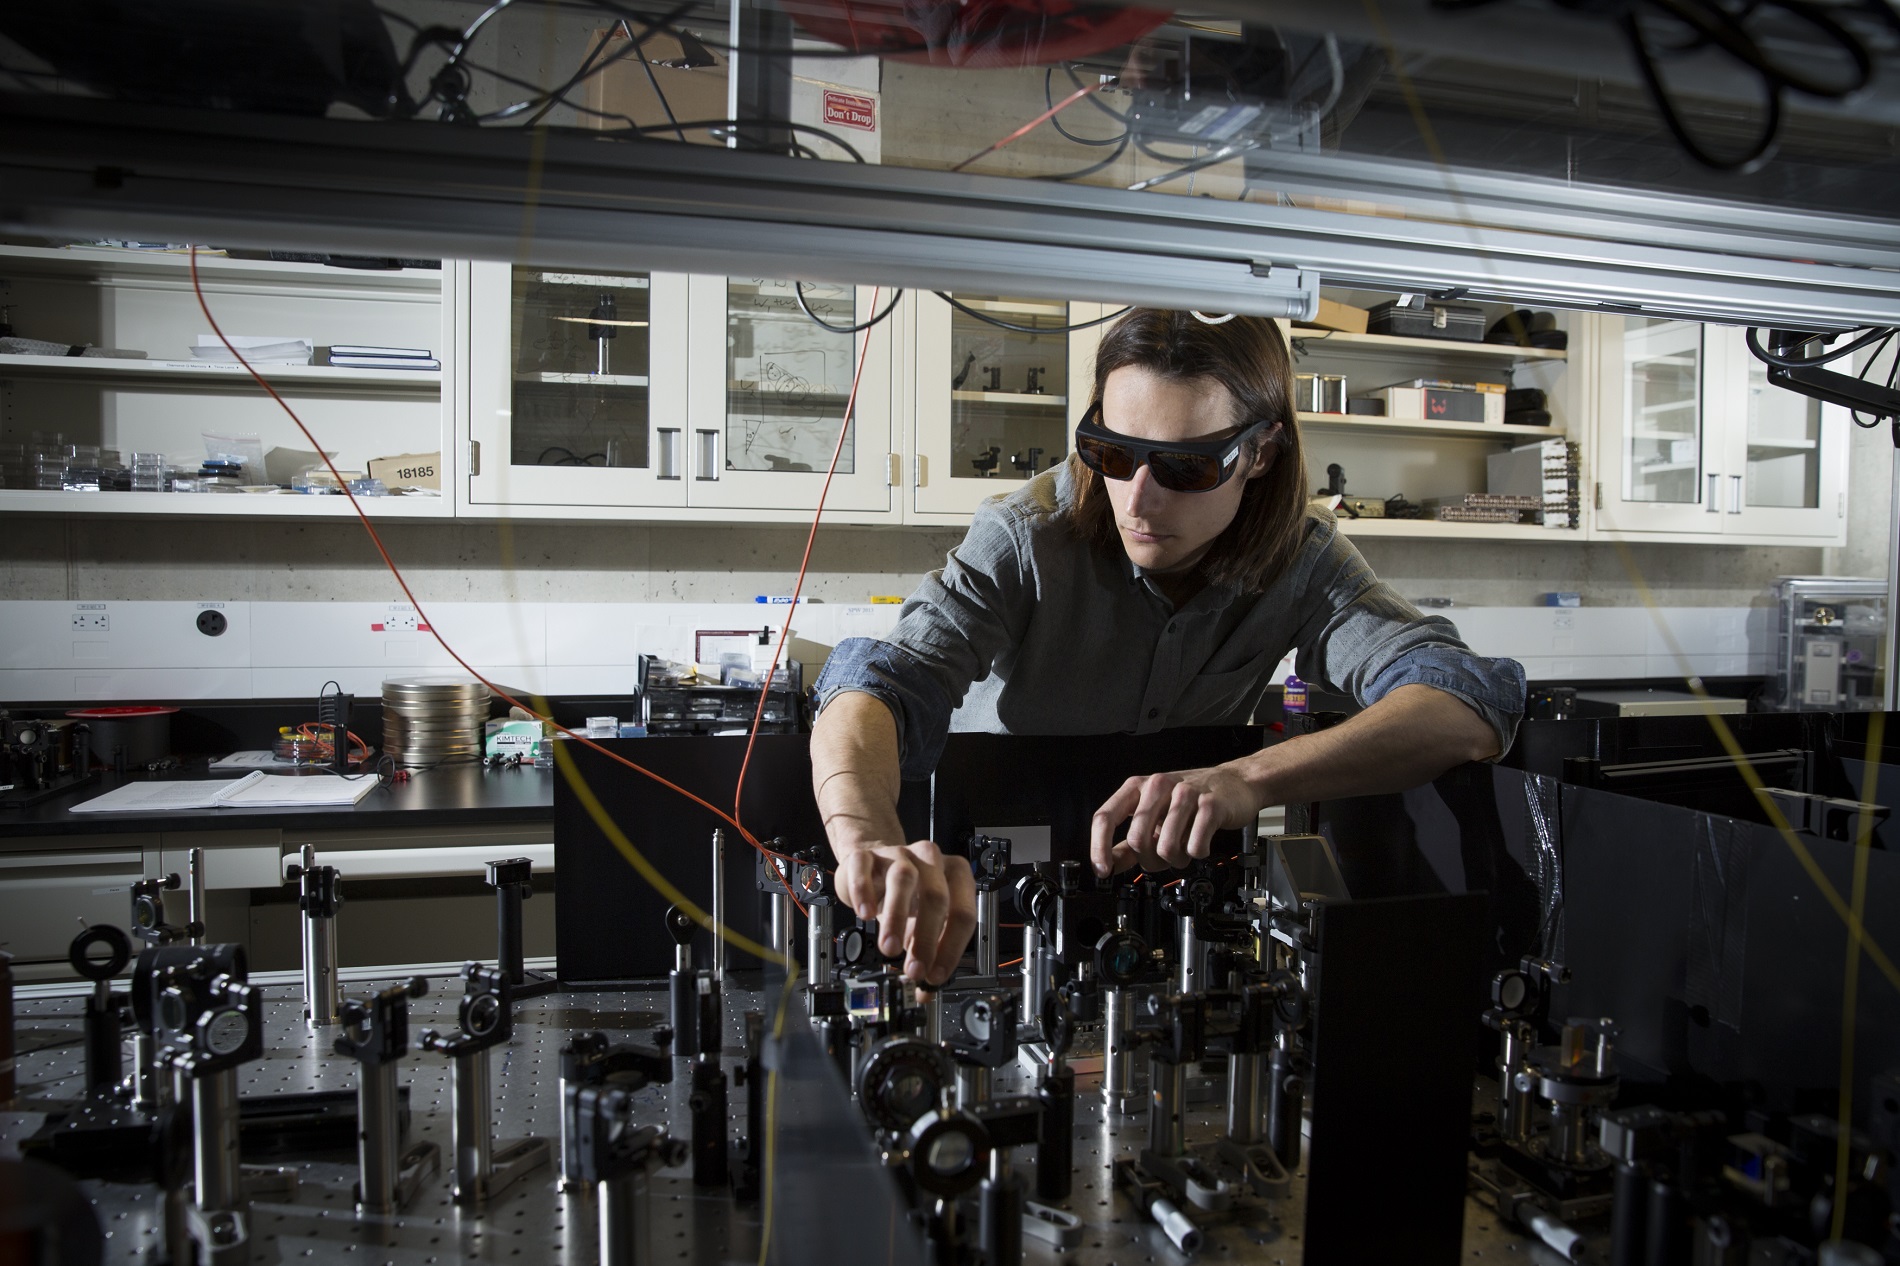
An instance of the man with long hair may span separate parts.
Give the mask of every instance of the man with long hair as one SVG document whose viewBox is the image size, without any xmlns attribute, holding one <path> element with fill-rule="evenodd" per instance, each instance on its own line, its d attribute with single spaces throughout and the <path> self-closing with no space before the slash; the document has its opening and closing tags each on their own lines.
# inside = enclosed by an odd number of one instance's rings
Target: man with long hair
<svg viewBox="0 0 1900 1266">
<path fill-rule="evenodd" d="M 1273 321 L 1241 316 L 1213 323 L 1190 313 L 1134 308 L 1108 331 L 1096 356 L 1093 399 L 1068 462 L 979 507 L 964 540 L 910 598 L 889 637 L 841 642 L 817 682 L 821 712 L 812 737 L 814 790 L 838 864 L 838 894 L 862 918 L 879 918 L 883 953 L 905 955 L 905 974 L 924 983 L 948 979 L 975 926 L 970 867 L 929 841 L 907 842 L 896 812 L 900 777 L 926 777 L 951 729 L 1022 734 L 1146 733 L 1168 727 L 1249 723 L 1289 649 L 1301 676 L 1356 698 L 1363 710 L 1331 730 L 1291 739 L 1219 766 L 1130 778 L 1093 816 L 1091 849 L 1096 873 L 1181 866 L 1207 854 L 1213 832 L 1250 825 L 1265 806 L 1405 790 L 1466 761 L 1497 758 L 1509 745 L 1522 710 L 1525 677 L 1518 663 L 1475 656 L 1445 618 L 1425 616 L 1377 579 L 1327 511 L 1309 508 L 1287 348 Z"/>
</svg>

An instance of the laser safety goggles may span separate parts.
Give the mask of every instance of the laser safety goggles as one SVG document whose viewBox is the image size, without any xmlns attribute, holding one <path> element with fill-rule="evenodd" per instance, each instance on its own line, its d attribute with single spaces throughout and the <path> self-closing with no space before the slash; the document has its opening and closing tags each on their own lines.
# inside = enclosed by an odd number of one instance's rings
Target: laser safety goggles
<svg viewBox="0 0 1900 1266">
<path fill-rule="evenodd" d="M 1214 441 L 1151 443 L 1112 432 L 1101 425 L 1101 405 L 1097 402 L 1090 407 L 1075 432 L 1076 452 L 1086 466 L 1109 479 L 1120 481 L 1131 479 L 1139 467 L 1146 464 L 1154 481 L 1164 489 L 1181 492 L 1205 492 L 1221 486 L 1235 473 L 1242 448 L 1257 434 L 1276 425 L 1267 419 L 1251 423 L 1234 436 Z"/>
</svg>

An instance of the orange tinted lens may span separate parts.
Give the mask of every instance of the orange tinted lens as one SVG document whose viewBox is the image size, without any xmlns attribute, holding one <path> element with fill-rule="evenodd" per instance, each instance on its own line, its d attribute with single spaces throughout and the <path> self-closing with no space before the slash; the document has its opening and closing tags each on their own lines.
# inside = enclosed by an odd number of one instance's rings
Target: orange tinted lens
<svg viewBox="0 0 1900 1266">
<path fill-rule="evenodd" d="M 1149 463 L 1157 481 L 1162 487 L 1177 491 L 1202 491 L 1215 487 L 1219 481 L 1220 463 L 1217 458 L 1192 453 L 1157 451 L 1150 455 Z"/>
<path fill-rule="evenodd" d="M 1077 451 L 1086 465 L 1111 479 L 1124 480 L 1131 478 L 1135 468 L 1135 461 L 1131 453 L 1119 444 L 1087 436 L 1077 436 Z"/>
</svg>

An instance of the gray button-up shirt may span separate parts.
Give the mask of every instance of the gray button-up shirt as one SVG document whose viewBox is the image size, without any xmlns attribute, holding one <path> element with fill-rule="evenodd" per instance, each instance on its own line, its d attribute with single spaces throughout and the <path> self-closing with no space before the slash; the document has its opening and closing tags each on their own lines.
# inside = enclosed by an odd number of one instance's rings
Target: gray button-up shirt
<svg viewBox="0 0 1900 1266">
<path fill-rule="evenodd" d="M 1326 510 L 1309 510 L 1302 545 L 1281 575 L 1260 594 L 1209 584 L 1179 609 L 1119 550 L 1112 555 L 1075 534 L 1071 526 L 1072 487 L 1062 466 L 978 507 L 965 539 L 907 601 L 896 626 L 885 639 L 847 638 L 831 655 L 816 685 L 821 708 L 841 690 L 869 693 L 889 706 L 897 720 L 904 778 L 923 778 L 934 768 L 949 730 L 1041 735 L 1146 732 L 1172 727 L 1248 723 L 1288 650 L 1297 650 L 1297 674 L 1368 705 L 1403 684 L 1428 684 L 1466 701 L 1496 730 L 1500 752 L 1509 746 L 1524 705 L 1524 675 L 1519 663 L 1471 653 L 1447 618 L 1424 615 L 1377 578 Z"/>
</svg>

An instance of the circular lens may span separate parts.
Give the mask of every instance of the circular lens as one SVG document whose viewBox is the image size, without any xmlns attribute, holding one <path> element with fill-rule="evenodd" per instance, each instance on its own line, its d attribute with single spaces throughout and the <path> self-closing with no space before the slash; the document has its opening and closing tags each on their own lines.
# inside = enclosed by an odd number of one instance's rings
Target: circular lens
<svg viewBox="0 0 1900 1266">
<path fill-rule="evenodd" d="M 990 1037 L 992 1026 L 992 1014 L 990 1005 L 984 1001 L 978 1000 L 970 1003 L 963 1011 L 962 1020 L 963 1026 L 971 1038 L 978 1042 L 986 1042 Z"/>
<path fill-rule="evenodd" d="M 1498 1004 L 1505 1009 L 1514 1010 L 1522 1006 L 1528 997 L 1528 982 L 1521 973 L 1512 972 L 1507 974 L 1500 979 L 1497 997 Z"/>
<path fill-rule="evenodd" d="M 186 1023 L 185 1007 L 182 1000 L 176 993 L 168 992 L 159 999 L 159 1015 L 160 1025 L 164 1030 L 176 1032 L 184 1030 Z"/>
<path fill-rule="evenodd" d="M 234 1009 L 225 1009 L 210 1018 L 203 1030 L 206 1049 L 213 1055 L 223 1057 L 233 1055 L 243 1047 L 249 1032 L 249 1022 L 241 1011 Z"/>
<path fill-rule="evenodd" d="M 903 1071 L 891 1077 L 886 1084 L 886 1098 L 888 1105 L 895 1115 L 912 1120 L 929 1109 L 935 1101 L 936 1088 L 924 1077 L 916 1071 Z"/>
<path fill-rule="evenodd" d="M 468 1005 L 465 1020 L 466 1027 L 473 1036 L 485 1036 L 495 1030 L 501 1017 L 500 1001 L 495 994 L 483 994 L 478 996 Z"/>
<path fill-rule="evenodd" d="M 968 1170 L 975 1157 L 975 1143 L 965 1134 L 953 1131 L 940 1134 L 928 1147 L 925 1162 L 936 1174 L 946 1177 L 954 1176 Z"/>
</svg>

